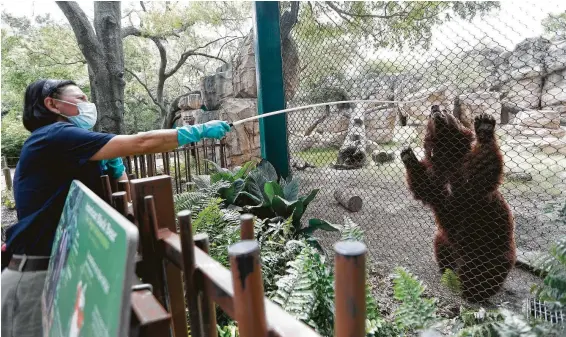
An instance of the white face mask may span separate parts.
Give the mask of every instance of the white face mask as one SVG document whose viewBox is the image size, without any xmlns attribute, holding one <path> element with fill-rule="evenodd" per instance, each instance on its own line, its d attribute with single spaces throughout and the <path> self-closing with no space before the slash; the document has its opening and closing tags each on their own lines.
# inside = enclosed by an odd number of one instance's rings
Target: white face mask
<svg viewBox="0 0 566 337">
<path fill-rule="evenodd" d="M 54 100 L 77 106 L 78 111 L 79 115 L 75 116 L 67 116 L 60 114 L 66 118 L 72 123 L 78 127 L 83 128 L 89 130 L 93 128 L 96 123 L 97 119 L 97 109 L 95 103 L 83 102 L 76 104 L 69 102 L 57 99 Z"/>
</svg>

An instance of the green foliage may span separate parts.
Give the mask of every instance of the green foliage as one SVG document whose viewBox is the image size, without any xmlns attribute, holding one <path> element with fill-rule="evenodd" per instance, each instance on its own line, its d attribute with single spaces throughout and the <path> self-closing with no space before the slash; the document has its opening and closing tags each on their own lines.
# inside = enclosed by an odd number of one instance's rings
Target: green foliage
<svg viewBox="0 0 566 337">
<path fill-rule="evenodd" d="M 306 237 L 315 246 L 320 249 L 320 245 L 312 235 L 315 230 L 337 231 L 338 229 L 330 224 L 322 222 L 317 219 L 311 219 L 307 225 L 303 227 L 301 220 L 308 206 L 316 196 L 318 189 L 313 190 L 308 195 L 299 196 L 299 180 L 292 177 L 285 179 L 279 178 L 273 166 L 268 161 L 262 161 L 254 168 L 255 162 L 249 162 L 231 172 L 214 164 L 215 171 L 210 177 L 210 182 L 224 185 L 219 185 L 215 194 L 223 199 L 225 207 L 237 209 L 253 214 L 262 219 L 268 219 L 261 231 L 267 231 L 285 223 L 287 219 L 291 219 L 291 238 L 296 239 Z M 198 183 L 204 188 L 208 183 L 203 179 Z"/>
<path fill-rule="evenodd" d="M 415 330 L 427 328 L 438 320 L 436 313 L 436 299 L 431 299 L 423 298 L 423 294 L 425 290 L 425 286 L 413 274 L 401 267 L 397 267 L 394 272 L 394 299 L 401 301 L 401 304 L 395 313 L 395 321 L 401 329 L 408 330 Z"/>
<path fill-rule="evenodd" d="M 362 241 L 364 236 L 364 231 L 355 223 L 348 217 L 344 215 L 344 224 L 341 230 L 341 240 L 345 241 L 348 240 L 358 241 Z"/>
<path fill-rule="evenodd" d="M 563 308 L 566 304 L 566 237 L 557 241 L 550 249 L 549 254 L 545 254 L 535 262 L 538 268 L 539 268 L 546 273 L 542 286 L 534 286 L 533 291 L 539 299 L 546 302 L 553 308 Z"/>
<path fill-rule="evenodd" d="M 70 26 L 55 22 L 48 16 L 38 16 L 33 24 L 27 17 L 15 17 L 3 12 L 2 21 L 6 24 L 2 31 L 1 38 L 2 52 L 1 64 L 2 70 L 2 111 L 22 111 L 24 94 L 28 84 L 40 78 L 50 78 L 71 79 L 78 83 L 88 96 L 88 74 L 86 64 L 76 42 Z"/>
<path fill-rule="evenodd" d="M 198 213 L 192 225 L 194 233 L 206 233 L 209 237 L 210 246 L 209 249 L 209 255 L 229 269 L 229 263 L 227 247 L 239 241 L 240 237 L 239 215 L 237 212 L 220 208 L 221 199 L 213 199 L 208 202 L 207 206 Z"/>
<path fill-rule="evenodd" d="M 272 300 L 278 304 L 286 311 L 295 317 L 307 323 L 314 328 L 317 328 L 311 317 L 314 310 L 315 296 L 314 289 L 317 279 L 316 274 L 313 269 L 313 258 L 312 248 L 305 247 L 297 257 L 296 259 L 288 263 L 287 273 L 276 282 L 278 288 Z"/>
<path fill-rule="evenodd" d="M 545 34 L 552 38 L 562 38 L 566 37 L 566 11 L 558 14 L 554 14 L 550 13 L 541 23 Z"/>
<path fill-rule="evenodd" d="M 455 293 L 460 293 L 461 289 L 461 284 L 459 279 L 457 275 L 454 271 L 450 269 L 446 269 L 441 277 L 441 283 L 445 286 L 451 291 Z"/>
<path fill-rule="evenodd" d="M 461 326 L 457 334 L 457 337 L 475 337 L 494 336 L 497 334 L 496 327 L 496 323 L 504 321 L 504 317 L 499 310 L 491 310 L 487 311 L 481 307 L 479 310 L 468 310 L 461 308 L 460 318 L 461 320 Z"/>
<path fill-rule="evenodd" d="M 243 197 L 248 195 L 247 192 L 243 191 L 245 184 L 245 180 L 250 172 L 256 164 L 254 161 L 247 162 L 241 167 L 237 167 L 232 171 L 221 167 L 217 164 L 211 161 L 207 161 L 213 166 L 213 172 L 210 176 L 210 183 L 225 182 L 229 183 L 229 185 L 222 186 L 217 190 L 217 194 L 223 199 L 226 206 L 237 204 Z"/>
<path fill-rule="evenodd" d="M 246 178 L 250 172 L 255 166 L 256 162 L 252 160 L 247 162 L 242 166 L 237 166 L 231 171 L 225 168 L 220 167 L 217 163 L 209 160 L 205 160 L 213 167 L 212 172 L 213 172 L 210 177 L 210 182 L 213 183 L 223 180 L 232 183 L 238 180 L 242 180 Z"/>
<path fill-rule="evenodd" d="M 296 258 L 287 264 L 286 274 L 277 281 L 277 288 L 272 297 L 273 301 L 281 306 L 283 309 L 312 327 L 323 335 L 332 335 L 334 304 L 333 299 L 334 295 L 333 284 L 334 280 L 330 269 L 325 265 L 324 258 L 318 251 L 309 246 L 304 246 L 300 253 Z"/>
<path fill-rule="evenodd" d="M 4 189 L 1 193 L 1 201 L 4 206 L 9 209 L 15 209 L 16 206 L 15 201 L 13 194 L 13 190 Z"/>
<path fill-rule="evenodd" d="M 217 325 L 217 327 L 218 337 L 239 337 L 238 329 L 236 325 L 232 324 L 228 324 L 230 325 L 221 326 Z"/>
<path fill-rule="evenodd" d="M 193 192 L 185 192 L 178 194 L 174 195 L 174 200 L 175 212 L 177 213 L 183 210 L 190 210 L 193 218 L 203 209 L 205 208 L 212 199 L 216 199 L 218 197 L 217 190 L 224 186 L 228 184 L 225 182 L 217 182 L 217 183 Z"/>
<path fill-rule="evenodd" d="M 1 145 L 1 152 L 3 156 L 16 158 L 20 157 L 20 153 L 24 143 L 30 134 L 24 127 L 21 119 L 21 115 L 13 111 L 2 117 L 1 124 L 1 136 L 2 140 Z"/>
</svg>

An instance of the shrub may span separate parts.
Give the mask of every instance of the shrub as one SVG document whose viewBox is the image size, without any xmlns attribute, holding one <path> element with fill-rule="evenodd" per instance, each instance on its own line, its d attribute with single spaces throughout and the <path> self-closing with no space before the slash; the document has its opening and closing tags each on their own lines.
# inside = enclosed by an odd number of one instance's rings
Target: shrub
<svg viewBox="0 0 566 337">
<path fill-rule="evenodd" d="M 2 117 L 1 136 L 2 140 L 1 145 L 1 151 L 3 156 L 10 157 L 19 157 L 22 148 L 25 141 L 29 136 L 30 134 L 24 127 L 22 123 L 21 116 L 14 112 L 10 112 Z"/>
</svg>

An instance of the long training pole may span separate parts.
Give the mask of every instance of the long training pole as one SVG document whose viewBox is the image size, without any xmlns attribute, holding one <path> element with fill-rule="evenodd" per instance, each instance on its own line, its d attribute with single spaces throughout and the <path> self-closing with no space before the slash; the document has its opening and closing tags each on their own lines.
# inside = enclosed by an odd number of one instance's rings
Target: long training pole
<svg viewBox="0 0 566 337">
<path fill-rule="evenodd" d="M 424 100 L 429 97 L 422 97 L 422 98 L 406 101 L 396 101 L 374 100 L 356 100 L 340 101 L 328 102 L 313 104 L 279 110 L 254 116 L 229 123 L 230 126 L 234 126 L 255 120 L 284 113 L 307 109 L 322 106 L 343 104 L 344 103 L 382 103 L 403 104 L 416 102 Z"/>
</svg>

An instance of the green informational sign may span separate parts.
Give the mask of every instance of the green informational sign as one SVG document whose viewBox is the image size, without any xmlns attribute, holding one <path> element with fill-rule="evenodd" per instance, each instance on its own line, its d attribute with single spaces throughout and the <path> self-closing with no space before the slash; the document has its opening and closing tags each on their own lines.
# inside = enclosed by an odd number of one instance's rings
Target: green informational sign
<svg viewBox="0 0 566 337">
<path fill-rule="evenodd" d="M 79 181 L 73 181 L 69 191 L 56 234 L 42 298 L 43 326 L 44 336 L 57 337 L 75 337 L 80 336 L 115 337 L 128 335 L 130 312 L 130 298 L 135 266 L 134 258 L 138 240 L 138 231 L 136 227 Z"/>
</svg>

